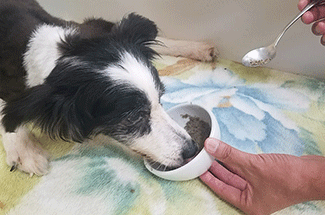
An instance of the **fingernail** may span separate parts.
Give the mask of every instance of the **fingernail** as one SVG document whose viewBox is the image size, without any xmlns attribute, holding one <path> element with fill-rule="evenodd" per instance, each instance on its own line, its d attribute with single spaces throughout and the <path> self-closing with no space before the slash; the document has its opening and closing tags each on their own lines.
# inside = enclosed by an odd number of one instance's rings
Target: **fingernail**
<svg viewBox="0 0 325 215">
<path fill-rule="evenodd" d="M 215 153 L 219 145 L 219 142 L 215 140 L 211 139 L 207 139 L 206 142 L 206 148 L 207 152 L 211 154 Z"/>
</svg>

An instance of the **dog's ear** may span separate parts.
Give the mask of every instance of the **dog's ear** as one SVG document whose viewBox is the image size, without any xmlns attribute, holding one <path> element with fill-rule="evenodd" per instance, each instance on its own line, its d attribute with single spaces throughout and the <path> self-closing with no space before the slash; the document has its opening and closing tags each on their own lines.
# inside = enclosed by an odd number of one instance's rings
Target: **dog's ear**
<svg viewBox="0 0 325 215">
<path fill-rule="evenodd" d="M 120 22 L 114 26 L 111 32 L 111 37 L 120 42 L 134 44 L 140 46 L 144 52 L 151 52 L 145 54 L 157 54 L 150 48 L 150 44 L 151 45 L 157 44 L 156 38 L 158 34 L 158 29 L 154 22 L 146 18 L 136 14 L 132 13 L 127 16 L 123 18 Z"/>
<path fill-rule="evenodd" d="M 154 22 L 146 18 L 141 16 L 134 13 L 132 13 L 122 19 L 119 23 L 114 26 L 111 32 L 112 36 L 116 38 L 118 40 L 127 41 L 131 43 L 138 44 L 144 44 L 152 42 L 156 39 L 158 32 L 157 27 Z"/>
<path fill-rule="evenodd" d="M 67 141 L 74 140 L 72 141 L 81 142 L 88 137 L 90 130 L 88 129 L 86 121 L 87 117 L 78 116 L 78 111 L 76 106 L 72 100 L 68 98 L 69 96 L 56 93 L 52 90 L 50 86 L 46 84 L 42 84 L 31 88 L 18 98 L 12 101 L 7 102 L 2 112 L 3 115 L 2 122 L 6 132 L 14 132 L 18 127 L 27 123 L 32 123 L 40 128 L 53 139 L 61 139 Z"/>
</svg>

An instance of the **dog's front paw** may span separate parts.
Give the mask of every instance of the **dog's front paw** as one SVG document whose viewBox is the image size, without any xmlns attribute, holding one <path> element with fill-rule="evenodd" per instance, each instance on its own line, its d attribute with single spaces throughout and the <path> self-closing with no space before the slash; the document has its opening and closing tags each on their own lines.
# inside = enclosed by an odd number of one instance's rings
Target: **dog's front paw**
<svg viewBox="0 0 325 215">
<path fill-rule="evenodd" d="M 35 174 L 39 176 L 47 174 L 49 169 L 49 156 L 45 153 L 25 152 L 18 155 L 17 154 L 19 153 L 16 152 L 7 154 L 7 162 L 10 167 L 11 165 L 11 171 L 18 169 L 24 172 L 31 174 Z M 11 155 L 14 154 L 13 156 Z"/>
<path fill-rule="evenodd" d="M 31 174 L 35 174 L 39 176 L 47 174 L 49 169 L 49 155 L 39 144 L 36 138 L 31 134 L 25 135 L 21 135 L 25 138 L 9 138 L 9 140 L 16 140 L 20 142 L 8 142 L 8 140 L 6 137 L 4 140 L 5 149 L 7 154 L 6 163 L 11 167 L 11 171 L 18 169 L 24 172 Z M 13 133 L 12 135 L 18 135 Z"/>
</svg>

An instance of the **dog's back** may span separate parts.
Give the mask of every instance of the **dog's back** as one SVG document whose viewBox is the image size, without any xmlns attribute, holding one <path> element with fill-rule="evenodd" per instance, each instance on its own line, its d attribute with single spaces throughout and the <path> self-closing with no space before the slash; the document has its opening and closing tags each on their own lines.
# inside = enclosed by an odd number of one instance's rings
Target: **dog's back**
<svg viewBox="0 0 325 215">
<path fill-rule="evenodd" d="M 73 25 L 74 27 L 78 27 L 82 37 L 86 38 L 102 36 L 108 33 L 114 25 L 114 24 L 101 19 L 87 19 L 84 23 L 80 24 L 74 22 L 70 22 L 54 17 L 49 14 L 34 0 L 0 0 L 0 82 L 0 98 L 6 101 L 8 101 L 15 98 L 23 92 L 25 88 L 25 80 L 26 72 L 23 66 L 23 55 L 25 52 L 30 36 L 39 24 L 46 24 L 58 26 L 64 26 Z"/>
<path fill-rule="evenodd" d="M 142 16 L 132 13 L 125 17 L 116 25 L 101 19 L 89 19 L 81 24 L 66 21 L 53 17 L 43 10 L 35 0 L 0 0 L 0 103 L 5 102 L 2 112 L 2 130 L 3 144 L 6 152 L 8 165 L 26 172 L 42 175 L 48 171 L 48 156 L 26 126 L 25 123 L 32 123 L 54 139 L 82 142 L 98 134 L 103 134 L 123 143 L 131 149 L 149 158 L 163 168 L 175 168 L 183 164 L 185 160 L 194 156 L 197 151 L 197 145 L 186 132 L 186 131 L 170 118 L 164 110 L 160 102 L 164 87 L 152 62 L 157 53 L 152 47 L 158 46 L 157 39 L 158 29 L 154 22 Z M 186 56 L 195 56 L 207 47 L 199 59 L 208 59 L 212 58 L 210 47 L 200 44 L 182 52 L 178 50 L 183 47 L 187 47 L 191 43 L 166 40 L 173 47 L 167 45 L 162 53 Z M 199 51 L 196 47 L 203 47 Z"/>
<path fill-rule="evenodd" d="M 24 78 L 26 73 L 23 67 L 23 54 L 26 50 L 26 46 L 31 34 L 38 24 L 45 23 L 56 25 L 62 25 L 66 22 L 57 18 L 51 16 L 45 11 L 41 7 L 35 0 L 0 0 L 0 78 L 0 98 L 6 101 L 13 99 L 23 91 L 25 87 Z"/>
</svg>

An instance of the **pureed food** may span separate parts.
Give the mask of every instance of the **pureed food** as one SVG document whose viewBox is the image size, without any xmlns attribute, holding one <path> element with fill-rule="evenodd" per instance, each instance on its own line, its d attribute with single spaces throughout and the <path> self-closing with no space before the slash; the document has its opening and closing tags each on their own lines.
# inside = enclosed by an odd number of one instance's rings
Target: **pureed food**
<svg viewBox="0 0 325 215">
<path fill-rule="evenodd" d="M 183 114 L 185 115 L 181 115 L 184 119 L 189 118 L 189 120 L 186 124 L 184 128 L 192 138 L 195 142 L 199 144 L 199 150 L 200 150 L 204 147 L 204 143 L 207 138 L 209 137 L 211 130 L 211 126 L 206 122 L 202 120 L 198 117 L 194 117 L 187 114 Z"/>
<path fill-rule="evenodd" d="M 187 164 L 189 162 L 203 149 L 205 140 L 209 137 L 211 132 L 211 128 L 210 124 L 202 120 L 198 117 L 195 117 L 188 114 L 181 115 L 181 117 L 185 119 L 187 119 L 188 117 L 189 121 L 185 124 L 184 128 L 195 142 L 198 144 L 199 149 L 196 155 L 191 158 L 186 160 L 183 165 Z M 167 171 L 172 170 L 158 163 L 154 162 L 149 164 L 151 165 L 150 166 L 157 170 L 162 171 Z"/>
</svg>

